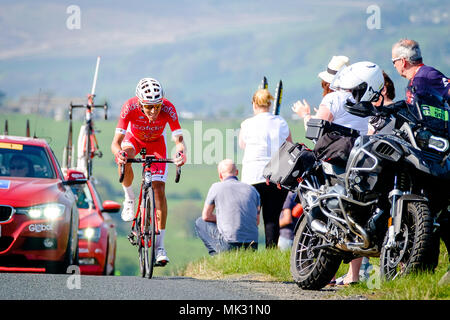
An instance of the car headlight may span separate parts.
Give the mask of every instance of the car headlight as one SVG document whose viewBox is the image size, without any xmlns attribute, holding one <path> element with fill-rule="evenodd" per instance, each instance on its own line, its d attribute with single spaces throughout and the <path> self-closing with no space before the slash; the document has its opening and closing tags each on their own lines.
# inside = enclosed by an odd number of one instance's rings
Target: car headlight
<svg viewBox="0 0 450 320">
<path fill-rule="evenodd" d="M 26 208 L 17 208 L 16 213 L 20 214 L 24 214 L 28 215 L 31 219 L 45 219 L 54 220 L 60 217 L 64 214 L 65 210 L 65 206 L 63 204 L 55 203 L 50 203 L 46 204 L 30 207 Z"/>
<path fill-rule="evenodd" d="M 87 228 L 79 229 L 78 232 L 79 239 L 85 239 L 89 241 L 92 241 L 97 242 L 100 238 L 101 233 L 101 229 L 99 228 L 95 228 L 89 227 Z"/>
</svg>

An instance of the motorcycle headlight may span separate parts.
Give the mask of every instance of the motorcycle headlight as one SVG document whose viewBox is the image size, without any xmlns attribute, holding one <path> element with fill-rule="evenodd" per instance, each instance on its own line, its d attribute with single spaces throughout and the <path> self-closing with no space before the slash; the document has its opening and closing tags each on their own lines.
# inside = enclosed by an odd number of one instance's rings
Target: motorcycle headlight
<svg viewBox="0 0 450 320">
<path fill-rule="evenodd" d="M 448 150 L 449 148 L 449 143 L 447 139 L 431 135 L 428 144 L 429 148 L 431 148 L 441 152 L 444 152 Z"/>
<path fill-rule="evenodd" d="M 93 241 L 96 242 L 100 239 L 101 233 L 101 229 L 99 228 L 93 228 L 89 227 L 87 228 L 79 229 L 78 233 L 79 239 L 85 239 L 89 241 Z"/>
<path fill-rule="evenodd" d="M 46 204 L 30 207 L 26 208 L 17 208 L 16 213 L 20 214 L 24 214 L 28 215 L 31 219 L 43 219 L 54 220 L 60 217 L 64 214 L 65 210 L 65 206 L 63 204 L 55 203 L 50 203 Z"/>
</svg>

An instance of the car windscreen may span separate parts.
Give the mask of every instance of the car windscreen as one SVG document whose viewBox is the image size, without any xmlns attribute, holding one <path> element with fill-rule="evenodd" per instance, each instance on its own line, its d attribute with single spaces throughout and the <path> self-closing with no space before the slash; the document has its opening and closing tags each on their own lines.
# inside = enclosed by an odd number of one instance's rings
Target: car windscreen
<svg viewBox="0 0 450 320">
<path fill-rule="evenodd" d="M 56 179 L 56 174 L 47 152 L 45 148 L 37 146 L 33 146 L 16 143 L 8 143 L 0 142 L 0 176 L 20 177 Z"/>
<path fill-rule="evenodd" d="M 95 207 L 93 199 L 88 186 L 87 184 L 83 184 L 81 185 L 73 185 L 71 186 L 72 192 L 76 195 L 77 199 L 77 207 L 80 209 L 94 209 Z"/>
</svg>

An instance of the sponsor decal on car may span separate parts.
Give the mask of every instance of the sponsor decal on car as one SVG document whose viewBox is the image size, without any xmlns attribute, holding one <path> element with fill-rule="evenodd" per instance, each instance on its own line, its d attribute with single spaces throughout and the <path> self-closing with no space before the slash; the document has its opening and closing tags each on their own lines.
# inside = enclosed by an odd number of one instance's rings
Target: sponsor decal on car
<svg viewBox="0 0 450 320">
<path fill-rule="evenodd" d="M 53 229 L 52 225 L 48 224 L 30 224 L 28 228 L 30 232 L 34 232 L 38 233 L 46 231 L 52 231 Z"/>
<path fill-rule="evenodd" d="M 22 150 L 23 150 L 23 146 L 22 144 L 6 143 L 0 142 L 0 148 L 5 149 Z"/>
<path fill-rule="evenodd" d="M 9 189 L 10 187 L 10 181 L 8 180 L 0 180 L 0 189 Z"/>
</svg>

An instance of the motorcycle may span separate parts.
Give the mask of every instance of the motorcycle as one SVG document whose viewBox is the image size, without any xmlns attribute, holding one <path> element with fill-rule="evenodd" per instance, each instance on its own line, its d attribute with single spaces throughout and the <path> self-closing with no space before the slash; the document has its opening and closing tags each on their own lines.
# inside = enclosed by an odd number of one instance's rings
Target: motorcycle
<svg viewBox="0 0 450 320">
<path fill-rule="evenodd" d="M 358 257 L 380 257 L 380 271 L 382 279 L 391 280 L 408 273 L 420 270 L 433 270 L 437 265 L 439 253 L 438 214 L 447 214 L 449 194 L 448 185 L 450 178 L 449 143 L 449 106 L 435 95 L 418 96 L 414 105 L 408 105 L 403 101 L 375 108 L 368 101 L 346 106 L 347 112 L 362 117 L 375 116 L 394 117 L 396 126 L 392 133 L 358 137 L 349 155 L 345 168 L 322 161 L 318 161 L 302 175 L 296 191 L 304 210 L 304 214 L 297 224 L 290 260 L 291 273 L 295 282 L 303 289 L 318 290 L 327 285 L 336 273 L 342 261 L 346 263 Z"/>
</svg>

